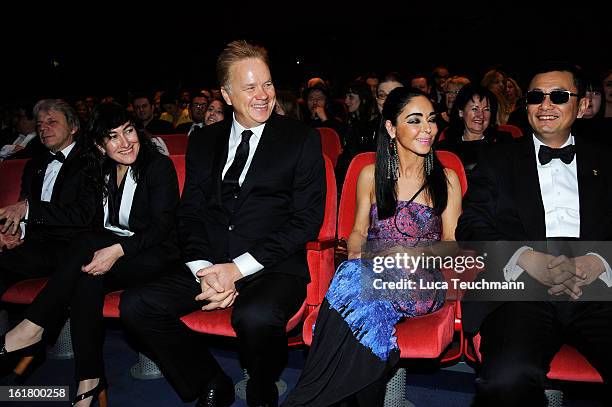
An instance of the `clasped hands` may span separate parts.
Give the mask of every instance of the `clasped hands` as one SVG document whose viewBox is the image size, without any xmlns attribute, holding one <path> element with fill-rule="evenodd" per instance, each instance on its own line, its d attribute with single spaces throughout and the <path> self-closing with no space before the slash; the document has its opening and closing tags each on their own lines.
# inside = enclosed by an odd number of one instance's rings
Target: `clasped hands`
<svg viewBox="0 0 612 407">
<path fill-rule="evenodd" d="M 581 287 L 587 286 L 597 279 L 606 269 L 601 259 L 596 256 L 591 254 L 572 258 L 563 255 L 555 257 L 555 256 L 533 251 L 527 251 L 520 256 L 519 265 L 531 276 L 544 285 L 549 286 L 548 293 L 557 296 L 565 293 L 575 300 L 579 299 L 583 292 Z"/>
<path fill-rule="evenodd" d="M 224 263 L 222 264 L 215 264 L 199 270 L 196 274 L 200 279 L 200 283 L 202 292 L 194 298 L 198 301 L 208 301 L 208 303 L 202 307 L 202 311 L 209 311 L 217 309 L 223 309 L 231 306 L 238 295 L 238 293 L 235 287 L 235 282 L 243 276 L 235 263 Z"/>
<path fill-rule="evenodd" d="M 0 253 L 5 249 L 10 250 L 22 244 L 21 236 L 18 234 L 20 222 L 25 216 L 27 206 L 25 201 L 21 201 L 17 203 L 0 209 L 0 220 L 5 220 L 5 223 L 0 228 Z"/>
</svg>

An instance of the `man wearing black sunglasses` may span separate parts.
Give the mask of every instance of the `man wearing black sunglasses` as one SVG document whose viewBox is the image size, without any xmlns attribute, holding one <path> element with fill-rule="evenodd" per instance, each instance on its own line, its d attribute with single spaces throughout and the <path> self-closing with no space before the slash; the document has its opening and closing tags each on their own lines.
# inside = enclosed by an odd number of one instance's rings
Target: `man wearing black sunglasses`
<svg viewBox="0 0 612 407">
<path fill-rule="evenodd" d="M 498 298 L 488 302 L 463 301 L 463 327 L 470 335 L 480 331 L 482 363 L 476 382 L 475 406 L 547 406 L 545 390 L 551 360 L 563 344 L 574 346 L 598 371 L 608 387 L 612 376 L 612 301 L 591 301 L 612 298 L 612 256 L 607 248 L 612 237 L 612 167 L 604 149 L 571 133 L 572 124 L 587 109 L 587 101 L 575 68 L 571 64 L 548 64 L 535 72 L 526 95 L 528 121 L 533 132 L 513 145 L 494 146 L 482 156 L 473 175 L 456 231 L 457 240 L 492 242 L 485 247 L 510 247 L 509 256 L 488 256 L 486 279 L 524 282 L 527 288 L 518 301 Z M 537 301 L 526 301 L 534 291 L 539 296 Z"/>
</svg>

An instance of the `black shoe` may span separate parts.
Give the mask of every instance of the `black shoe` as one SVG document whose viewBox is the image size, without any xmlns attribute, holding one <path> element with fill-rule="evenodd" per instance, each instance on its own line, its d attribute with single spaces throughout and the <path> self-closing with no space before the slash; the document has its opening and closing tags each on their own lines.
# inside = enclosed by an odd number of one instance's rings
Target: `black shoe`
<svg viewBox="0 0 612 407">
<path fill-rule="evenodd" d="M 23 382 L 29 375 L 32 372 L 34 364 L 33 362 L 35 358 L 42 360 L 44 357 L 44 344 L 42 340 L 26 347 L 12 351 L 7 351 L 6 348 L 5 335 L 0 336 L 0 375 L 4 376 L 13 373 L 16 375 L 15 380 L 16 383 Z"/>
<path fill-rule="evenodd" d="M 220 373 L 209 381 L 204 391 L 196 403 L 196 407 L 229 407 L 234 403 L 235 395 L 233 383 L 231 379 L 223 373 Z"/>
<path fill-rule="evenodd" d="M 106 378 L 102 377 L 97 385 L 92 389 L 84 393 L 77 395 L 73 400 L 71 404 L 73 406 L 77 403 L 90 397 L 92 398 L 90 405 L 92 407 L 97 400 L 100 407 L 107 407 L 108 402 L 107 395 L 107 385 Z"/>
</svg>

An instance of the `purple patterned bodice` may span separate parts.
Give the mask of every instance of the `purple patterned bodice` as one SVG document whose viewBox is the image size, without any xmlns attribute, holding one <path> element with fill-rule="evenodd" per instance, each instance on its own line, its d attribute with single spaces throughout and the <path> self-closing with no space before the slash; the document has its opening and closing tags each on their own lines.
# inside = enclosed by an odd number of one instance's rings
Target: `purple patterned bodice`
<svg viewBox="0 0 612 407">
<path fill-rule="evenodd" d="M 399 244 L 406 244 L 412 246 L 420 246 L 430 244 L 435 241 L 441 240 L 442 228 L 441 217 L 435 214 L 433 208 L 426 205 L 409 201 L 398 201 L 396 215 L 383 220 L 378 220 L 377 208 L 376 203 L 372 204 L 370 211 L 370 225 L 367 238 L 368 241 L 379 241 L 381 246 L 386 246 L 386 242 L 390 247 Z"/>
</svg>

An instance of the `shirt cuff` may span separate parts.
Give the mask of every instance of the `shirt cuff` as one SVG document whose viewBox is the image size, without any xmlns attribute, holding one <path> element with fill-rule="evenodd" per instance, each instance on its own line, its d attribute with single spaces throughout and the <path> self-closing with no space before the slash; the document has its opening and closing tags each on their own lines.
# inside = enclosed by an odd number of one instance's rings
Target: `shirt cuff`
<svg viewBox="0 0 612 407">
<path fill-rule="evenodd" d="M 233 259 L 234 264 L 237 266 L 241 274 L 245 277 L 249 275 L 253 274 L 263 269 L 265 267 L 259 263 L 252 255 L 247 252 Z"/>
<path fill-rule="evenodd" d="M 603 262 L 605 269 L 603 273 L 599 275 L 599 279 L 600 279 L 608 286 L 606 287 L 611 287 L 612 285 L 612 270 L 609 264 L 603 257 L 596 253 L 587 253 L 587 255 L 593 255 L 597 257 Z"/>
<path fill-rule="evenodd" d="M 196 279 L 196 280 L 199 284 L 200 280 L 199 278 L 196 274 L 200 269 L 212 266 L 212 263 L 208 261 L 204 260 L 194 260 L 196 261 L 192 261 L 185 263 L 186 265 L 190 270 Z"/>
<path fill-rule="evenodd" d="M 503 269 L 504 275 L 504 279 L 507 281 L 515 281 L 525 270 L 518 265 L 518 259 L 525 251 L 529 250 L 533 250 L 532 248 L 527 246 L 523 246 L 516 251 L 510 259 Z"/>
</svg>

